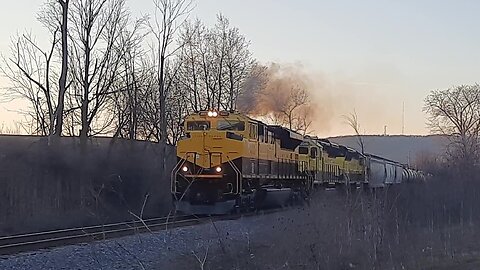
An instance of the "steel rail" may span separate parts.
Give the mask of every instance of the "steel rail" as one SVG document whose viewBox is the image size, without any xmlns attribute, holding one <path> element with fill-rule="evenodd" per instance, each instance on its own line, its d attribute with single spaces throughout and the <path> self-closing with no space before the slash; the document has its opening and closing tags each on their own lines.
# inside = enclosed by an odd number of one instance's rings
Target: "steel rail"
<svg viewBox="0 0 480 270">
<path fill-rule="evenodd" d="M 191 216 L 178 216 L 155 218 L 138 221 L 122 222 L 109 224 L 72 228 L 32 233 L 15 235 L 0 237 L 0 255 L 5 255 L 44 248 L 53 247 L 65 244 L 69 244 L 99 240 L 121 236 L 139 232 L 154 231 L 162 228 L 172 228 L 182 226 L 194 225 L 200 223 L 202 219 L 189 215 Z"/>
<path fill-rule="evenodd" d="M 236 214 L 216 216 L 208 216 L 200 217 L 191 215 L 163 217 L 134 221 L 73 228 L 48 231 L 0 237 L 0 255 L 9 255 L 18 253 L 75 244 L 103 240 L 139 233 L 143 233 L 195 225 L 203 223 L 224 220 L 235 220 L 240 218 L 273 213 L 291 209 L 291 207 L 275 208 Z"/>
</svg>

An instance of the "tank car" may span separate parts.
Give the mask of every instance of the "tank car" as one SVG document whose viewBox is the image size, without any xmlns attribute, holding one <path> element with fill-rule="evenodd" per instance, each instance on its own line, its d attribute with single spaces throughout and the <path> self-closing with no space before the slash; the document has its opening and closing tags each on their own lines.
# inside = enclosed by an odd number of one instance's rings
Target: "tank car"
<svg viewBox="0 0 480 270">
<path fill-rule="evenodd" d="M 405 177 L 405 173 L 403 168 L 401 164 L 392 160 L 386 158 L 371 154 L 366 154 L 367 158 L 367 175 L 370 188 L 375 188 L 384 187 L 388 185 L 398 184 L 402 183 L 402 182 Z"/>
</svg>

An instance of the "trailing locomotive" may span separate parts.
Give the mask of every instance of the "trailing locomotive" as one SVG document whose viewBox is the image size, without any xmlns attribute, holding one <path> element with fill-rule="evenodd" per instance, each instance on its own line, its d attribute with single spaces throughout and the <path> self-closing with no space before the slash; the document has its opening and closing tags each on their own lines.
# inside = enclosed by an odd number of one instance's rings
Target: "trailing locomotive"
<svg viewBox="0 0 480 270">
<path fill-rule="evenodd" d="M 375 188 L 390 184 L 401 183 L 402 179 L 413 180 L 417 178 L 414 172 L 393 161 L 372 155 L 364 155 L 355 150 L 345 146 L 335 144 L 327 140 L 309 136 L 305 136 L 281 126 L 269 125 L 236 112 L 214 111 L 203 111 L 186 116 L 183 123 L 184 135 L 177 144 L 177 163 L 172 172 L 171 192 L 178 211 L 192 213 L 207 214 L 220 214 L 242 209 L 253 208 L 271 202 L 280 204 L 289 200 L 308 197 L 316 185 L 363 185 Z"/>
</svg>

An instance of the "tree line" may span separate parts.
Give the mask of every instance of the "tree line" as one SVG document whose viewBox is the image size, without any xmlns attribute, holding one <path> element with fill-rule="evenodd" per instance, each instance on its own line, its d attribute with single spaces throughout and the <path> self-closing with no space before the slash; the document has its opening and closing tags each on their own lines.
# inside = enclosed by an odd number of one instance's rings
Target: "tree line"
<svg viewBox="0 0 480 270">
<path fill-rule="evenodd" d="M 11 82 L 5 93 L 8 97 L 26 99 L 29 105 L 23 112 L 28 120 L 27 133 L 54 137 L 64 135 L 85 138 L 96 135 L 111 135 L 123 138 L 149 140 L 174 144 L 180 133 L 181 118 L 189 113 L 206 109 L 235 110 L 245 82 L 259 65 L 249 49 L 250 42 L 223 14 L 218 14 L 215 26 L 207 27 L 201 20 L 188 18 L 195 5 L 190 0 L 153 0 L 154 14 L 135 19 L 127 9 L 125 0 L 49 0 L 45 4 L 37 19 L 50 35 L 49 47 L 42 47 L 33 34 L 27 33 L 15 36 L 12 41 L 11 52 L 8 56 L 3 56 L 1 71 Z"/>
<path fill-rule="evenodd" d="M 90 136 L 101 135 L 174 144 L 180 138 L 182 117 L 190 113 L 208 109 L 243 111 L 256 116 L 261 115 L 268 121 L 284 125 L 303 133 L 309 131 L 313 106 L 310 102 L 309 88 L 300 81 L 282 78 L 278 75 L 281 68 L 274 64 L 268 66 L 258 63 L 250 50 L 250 42 L 223 14 L 218 14 L 214 26 L 208 26 L 198 19 L 189 18 L 195 4 L 190 0 L 153 0 L 153 13 L 139 18 L 134 18 L 126 6 L 126 0 L 47 0 L 38 16 L 38 21 L 49 34 L 51 42 L 45 46 L 37 41 L 33 33 L 25 33 L 12 37 L 11 53 L 3 58 L 0 71 L 11 83 L 2 94 L 14 99 L 22 99 L 28 101 L 28 107 L 22 110 L 26 120 L 22 126 L 27 133 L 53 137 L 66 136 L 79 136 L 83 141 Z"/>
</svg>

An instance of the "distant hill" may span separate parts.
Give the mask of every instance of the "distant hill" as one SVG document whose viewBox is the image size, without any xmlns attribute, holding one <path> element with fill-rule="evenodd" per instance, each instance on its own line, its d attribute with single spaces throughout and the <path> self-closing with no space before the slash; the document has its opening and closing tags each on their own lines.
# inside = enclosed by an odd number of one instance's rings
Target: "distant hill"
<svg viewBox="0 0 480 270">
<path fill-rule="evenodd" d="M 418 156 L 442 155 L 445 151 L 445 148 L 448 141 L 445 136 L 437 135 L 420 136 L 394 135 L 389 136 L 373 135 L 366 135 L 362 136 L 364 144 L 365 152 L 378 155 L 390 159 L 403 163 L 413 163 Z M 333 142 L 351 147 L 360 151 L 361 149 L 358 144 L 358 140 L 356 136 L 341 136 L 328 138 Z"/>
</svg>

